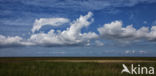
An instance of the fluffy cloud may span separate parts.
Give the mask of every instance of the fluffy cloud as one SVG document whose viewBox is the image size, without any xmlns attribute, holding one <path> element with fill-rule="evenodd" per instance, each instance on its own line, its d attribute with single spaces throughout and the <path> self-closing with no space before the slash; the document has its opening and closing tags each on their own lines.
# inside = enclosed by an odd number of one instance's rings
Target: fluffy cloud
<svg viewBox="0 0 156 76">
<path fill-rule="evenodd" d="M 93 14 L 92 12 L 88 12 L 88 14 L 84 16 L 81 15 L 79 18 L 69 23 L 70 25 L 69 27 L 64 30 L 60 31 L 60 30 L 51 29 L 48 33 L 38 32 L 40 33 L 35 33 L 35 31 L 37 31 L 45 25 L 58 26 L 63 24 L 69 22 L 69 19 L 63 18 L 51 18 L 45 19 L 47 18 L 42 18 L 38 20 L 35 21 L 32 30 L 33 34 L 31 34 L 30 38 L 26 39 L 22 39 L 24 38 L 17 36 L 9 37 L 11 36 L 5 37 L 7 36 L 0 35 L 0 46 L 34 46 L 32 45 L 41 46 L 68 46 L 81 45 L 85 45 L 89 46 L 91 41 L 91 40 L 95 40 L 95 44 L 98 46 L 103 46 L 104 44 L 103 42 L 99 41 L 98 42 L 98 38 L 100 41 L 101 39 L 106 40 L 106 39 L 110 40 L 114 40 L 118 42 L 127 43 L 138 41 L 146 40 L 149 41 L 155 41 L 156 39 L 156 26 L 152 26 L 151 28 L 147 27 L 142 27 L 138 29 L 134 28 L 133 25 L 129 25 L 125 27 L 123 27 L 123 25 L 121 21 L 114 21 L 110 23 L 105 24 L 101 27 L 97 28 L 99 34 L 98 34 L 94 32 L 85 32 L 83 33 L 81 32 L 82 28 L 88 27 L 94 20 L 93 17 L 92 19 Z"/>
<path fill-rule="evenodd" d="M 25 41 L 22 37 L 16 36 L 12 36 L 14 37 L 0 35 L 0 47 L 11 47 L 24 46 L 30 46 L 35 45 L 35 44 L 26 40 Z"/>
<path fill-rule="evenodd" d="M 90 12 L 85 16 L 79 16 L 81 17 L 71 23 L 69 28 L 68 28 L 65 30 L 61 31 L 52 29 L 47 33 L 39 33 L 31 35 L 30 39 L 28 40 L 30 41 L 40 45 L 50 46 L 61 45 L 75 45 L 82 44 L 91 39 L 96 38 L 99 36 L 96 33 L 92 32 L 85 33 L 81 33 L 81 29 L 84 27 L 88 27 L 93 21 L 93 19 L 91 18 L 93 14 Z"/>
<path fill-rule="evenodd" d="M 129 25 L 125 27 L 123 27 L 123 25 L 121 21 L 116 21 L 106 24 L 104 24 L 103 27 L 98 28 L 98 30 L 100 34 L 101 37 L 107 39 L 116 40 L 122 42 L 131 42 L 141 40 L 145 39 L 143 40 L 155 40 L 156 38 L 156 26 L 152 26 L 150 29 L 147 27 L 141 27 L 140 29 L 136 29 L 132 26 L 134 25 Z"/>
<path fill-rule="evenodd" d="M 151 30 L 152 31 L 148 33 L 150 34 L 147 34 L 148 41 L 149 40 L 156 41 L 156 26 L 152 26 Z"/>
<path fill-rule="evenodd" d="M 40 28 L 41 28 L 46 25 L 57 26 L 61 25 L 65 23 L 69 22 L 69 20 L 65 18 L 39 18 L 41 19 L 36 19 L 32 29 L 32 33 L 33 32 L 40 30 Z"/>
<path fill-rule="evenodd" d="M 2 35 L 0 35 L 0 46 L 16 46 L 20 45 L 20 43 L 22 39 L 22 38 L 18 36 L 12 37 L 8 37 L 10 36 L 6 37 Z"/>
<path fill-rule="evenodd" d="M 84 16 L 79 16 L 81 17 L 77 19 L 70 23 L 70 27 L 69 27 L 62 31 L 58 30 L 51 29 L 48 33 L 44 33 L 40 32 L 39 33 L 35 33 L 35 31 L 37 31 L 41 28 L 46 25 L 57 26 L 61 25 L 65 23 L 69 22 L 69 19 L 63 18 L 51 18 L 45 19 L 47 18 L 42 18 L 38 20 L 35 21 L 32 30 L 33 34 L 31 34 L 30 38 L 26 39 L 22 39 L 24 38 L 18 36 L 8 37 L 1 35 L 0 36 L 0 46 L 12 46 L 10 45 L 27 46 L 37 45 L 46 46 L 63 46 L 84 45 L 88 45 L 91 39 L 99 38 L 97 34 L 93 32 L 89 32 L 81 33 L 81 29 L 85 27 L 87 27 L 95 20 L 92 17 L 93 13 L 92 12 L 88 12 L 88 14 Z"/>
</svg>

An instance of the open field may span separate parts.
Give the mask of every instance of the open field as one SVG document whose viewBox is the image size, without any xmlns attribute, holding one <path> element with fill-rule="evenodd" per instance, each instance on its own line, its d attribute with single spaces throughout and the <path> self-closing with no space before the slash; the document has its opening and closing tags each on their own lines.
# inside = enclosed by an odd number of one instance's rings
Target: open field
<svg viewBox="0 0 156 76">
<path fill-rule="evenodd" d="M 85 58 L 75 57 L 71 58 L 69 57 L 49 58 L 51 57 L 43 58 L 28 57 L 30 58 L 22 57 L 24 58 L 13 57 L 15 58 L 0 58 L 0 76 L 132 76 L 132 75 L 125 73 L 121 74 L 121 70 L 123 69 L 122 65 L 123 63 L 129 66 L 130 68 L 130 64 L 138 65 L 139 64 L 142 66 L 147 66 L 145 67 L 152 66 L 156 67 L 156 58 L 152 57 L 145 58 L 131 57 L 133 58 L 125 57 L 83 57 Z M 138 76 L 150 76 L 150 75 L 135 75 Z M 156 75 L 152 75 L 151 76 L 155 76 Z"/>
</svg>

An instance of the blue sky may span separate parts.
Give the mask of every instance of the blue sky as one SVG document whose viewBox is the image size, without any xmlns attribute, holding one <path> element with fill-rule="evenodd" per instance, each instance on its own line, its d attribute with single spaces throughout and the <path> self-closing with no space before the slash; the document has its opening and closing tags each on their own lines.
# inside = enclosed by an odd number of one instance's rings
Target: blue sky
<svg viewBox="0 0 156 76">
<path fill-rule="evenodd" d="M 60 56 L 156 56 L 156 50 L 155 52 L 156 46 L 156 15 L 155 17 L 156 9 L 156 0 L 95 0 L 36 0 L 0 0 L 0 56 Z"/>
</svg>

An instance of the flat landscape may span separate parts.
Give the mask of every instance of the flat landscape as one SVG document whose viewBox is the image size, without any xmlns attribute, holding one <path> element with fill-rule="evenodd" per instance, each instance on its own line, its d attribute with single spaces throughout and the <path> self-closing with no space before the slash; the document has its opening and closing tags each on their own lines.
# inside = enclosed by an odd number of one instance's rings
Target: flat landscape
<svg viewBox="0 0 156 76">
<path fill-rule="evenodd" d="M 19 57 L 1 57 L 0 60 L 0 76 L 132 76 L 131 74 L 125 73 L 121 74 L 121 70 L 123 69 L 122 64 L 124 64 L 128 66 L 128 69 L 132 63 L 133 64 L 137 66 L 139 63 L 141 66 L 145 66 L 147 67 L 152 66 L 156 67 L 156 58 L 154 57 Z M 148 75 L 142 74 L 140 75 L 133 75 L 136 76 L 155 76 L 155 74 L 153 75 Z"/>
</svg>

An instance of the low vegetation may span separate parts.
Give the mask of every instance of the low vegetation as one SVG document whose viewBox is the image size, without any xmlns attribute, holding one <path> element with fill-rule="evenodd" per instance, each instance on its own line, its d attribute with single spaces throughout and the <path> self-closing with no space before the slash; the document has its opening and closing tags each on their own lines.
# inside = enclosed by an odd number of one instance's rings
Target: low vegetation
<svg viewBox="0 0 156 76">
<path fill-rule="evenodd" d="M 123 63 L 105 63 L 87 62 L 61 62 L 45 61 L 47 60 L 42 61 L 42 59 L 39 61 L 31 60 L 20 60 L 16 59 L 15 61 L 8 61 L 8 59 L 2 59 L 4 58 L 0 59 L 0 76 L 132 76 L 132 75 L 125 73 L 121 74 L 121 70 L 123 69 L 122 64 Z M 140 63 L 135 63 L 134 61 L 133 65 L 138 64 L 145 66 L 156 66 L 156 63 L 154 62 L 146 63 L 148 62 Z M 135 75 L 138 76 L 151 76 L 149 75 Z M 123 64 L 129 65 L 132 63 L 125 63 Z M 40 58 L 36 59 L 38 60 Z M 155 75 L 150 75 L 153 76 Z"/>
</svg>

